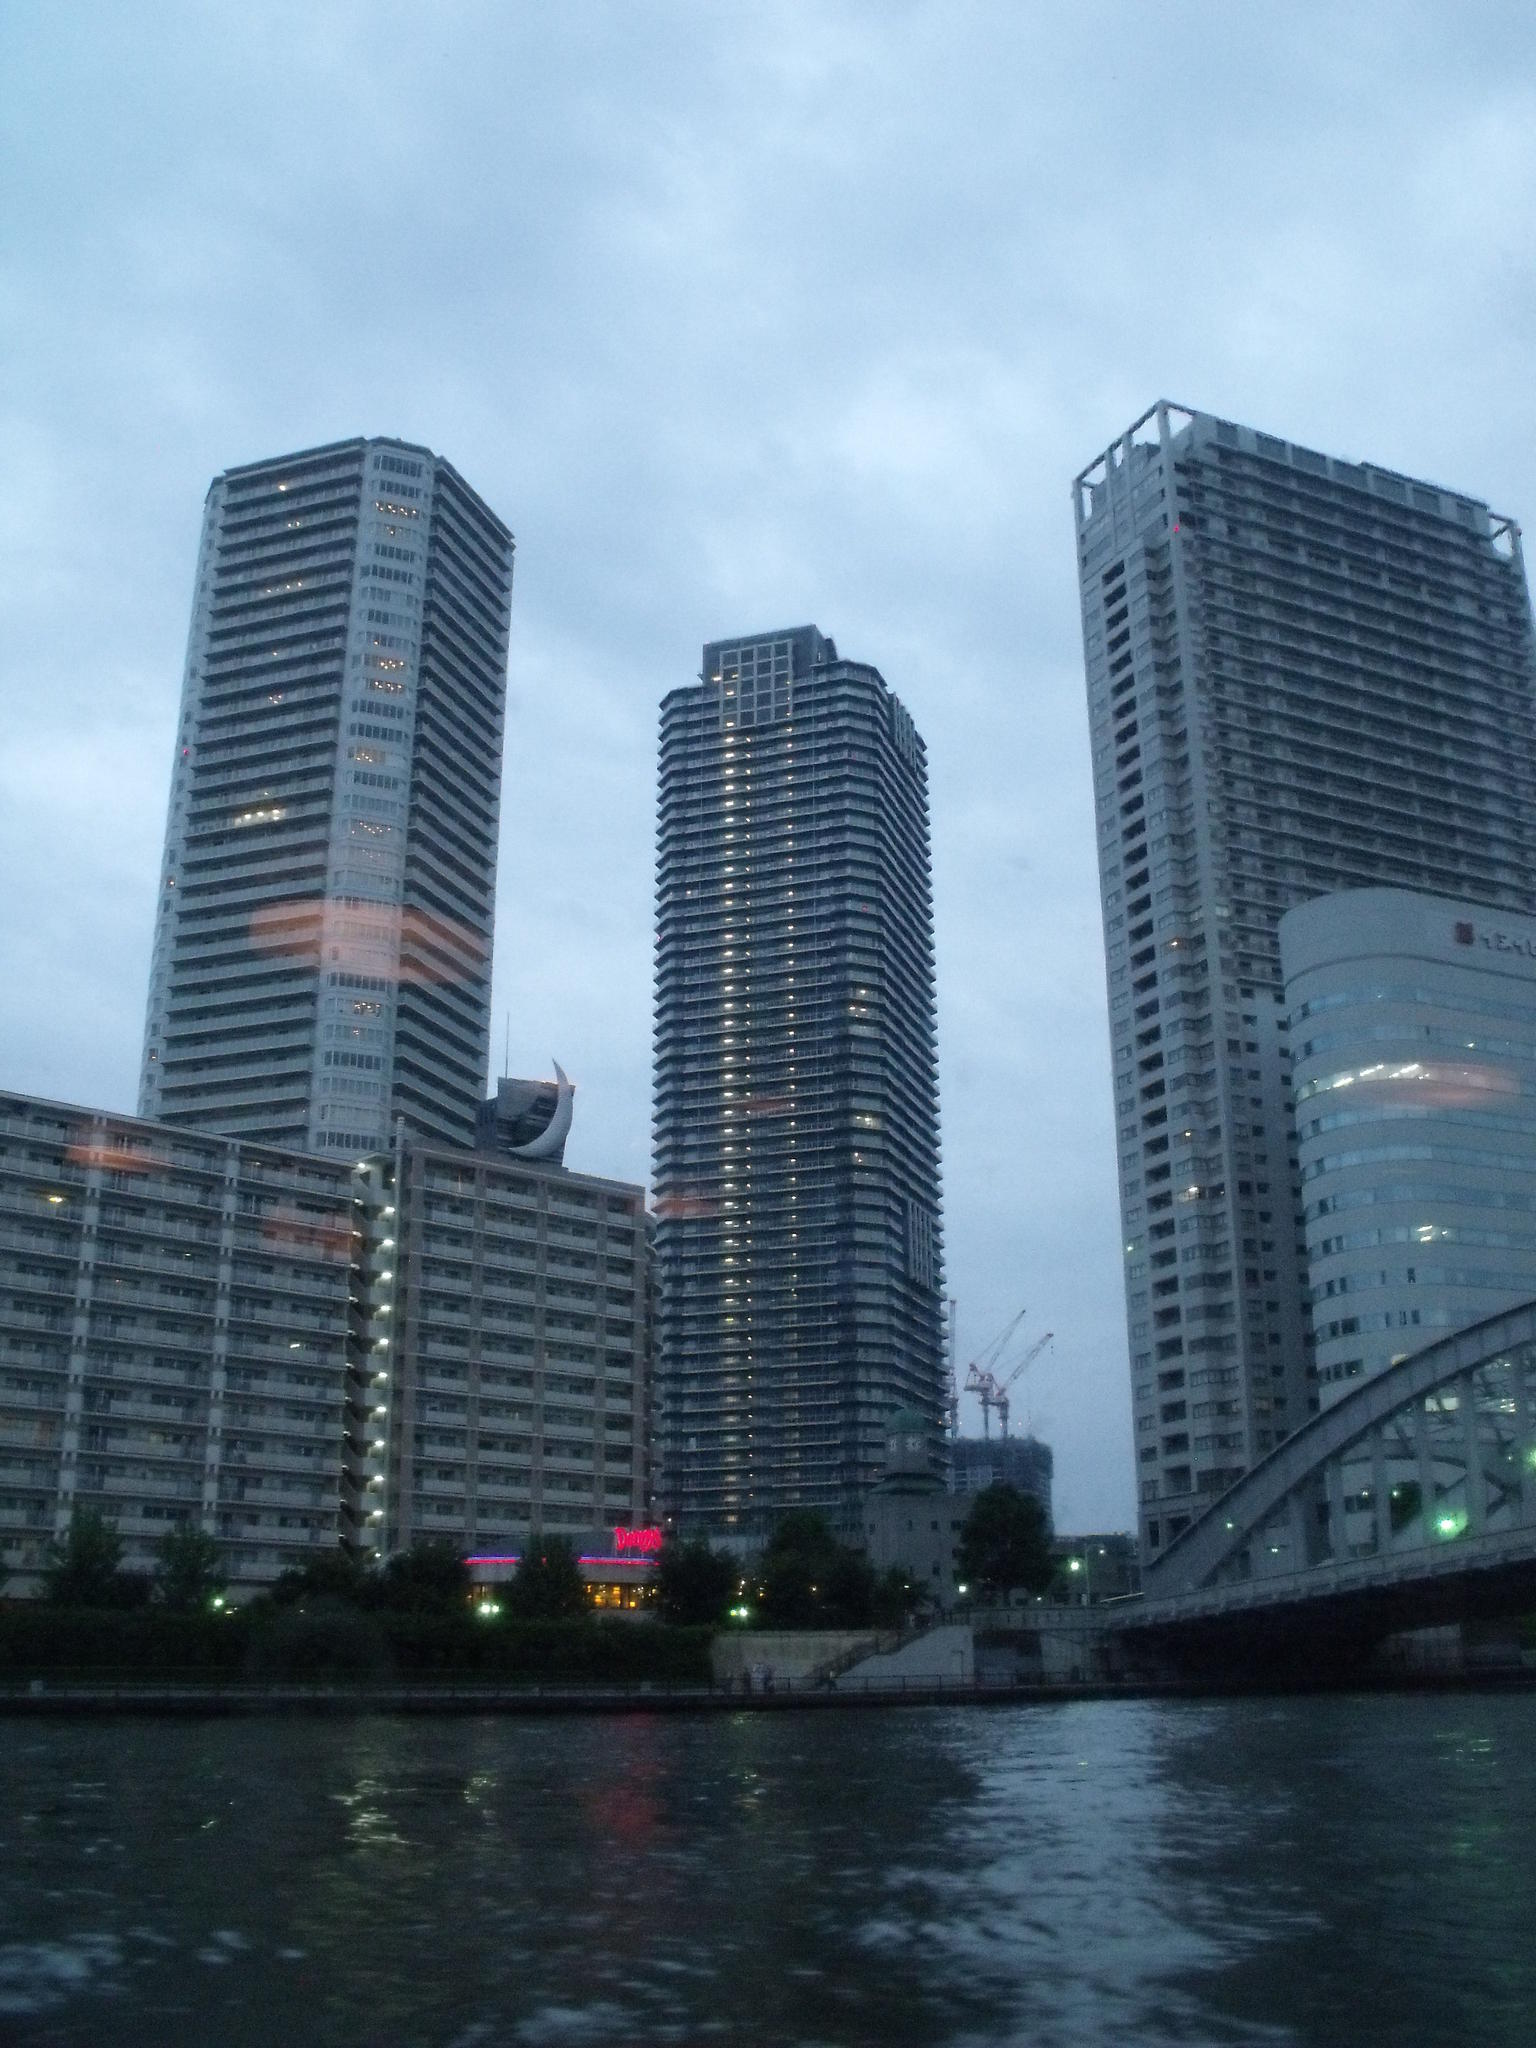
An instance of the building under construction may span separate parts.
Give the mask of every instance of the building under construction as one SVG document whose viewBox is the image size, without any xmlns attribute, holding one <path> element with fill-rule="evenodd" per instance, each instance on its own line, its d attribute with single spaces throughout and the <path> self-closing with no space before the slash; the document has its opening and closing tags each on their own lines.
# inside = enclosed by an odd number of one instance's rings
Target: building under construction
<svg viewBox="0 0 1536 2048">
<path fill-rule="evenodd" d="M 957 1438 L 950 1445 L 952 1464 L 951 1490 L 957 1494 L 972 1495 L 991 1485 L 1004 1483 L 1035 1496 L 1051 1521 L 1053 1455 L 1049 1446 L 1030 1435 L 1019 1437 L 1010 1436 Z"/>
</svg>

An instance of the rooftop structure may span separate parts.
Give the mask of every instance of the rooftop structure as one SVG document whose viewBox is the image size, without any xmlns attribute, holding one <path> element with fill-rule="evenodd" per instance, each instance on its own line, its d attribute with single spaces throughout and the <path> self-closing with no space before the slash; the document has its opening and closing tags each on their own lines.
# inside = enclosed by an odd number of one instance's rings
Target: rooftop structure
<svg viewBox="0 0 1536 2048">
<path fill-rule="evenodd" d="M 573 1115 L 574 1089 L 556 1061 L 553 1080 L 499 1079 L 495 1093 L 481 1105 L 477 1122 L 476 1148 L 561 1165 Z"/>
</svg>

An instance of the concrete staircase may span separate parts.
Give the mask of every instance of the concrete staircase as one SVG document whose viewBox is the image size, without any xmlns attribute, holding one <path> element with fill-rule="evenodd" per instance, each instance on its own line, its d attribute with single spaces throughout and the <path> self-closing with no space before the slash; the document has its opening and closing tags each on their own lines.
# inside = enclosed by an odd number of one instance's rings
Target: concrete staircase
<svg viewBox="0 0 1536 2048">
<path fill-rule="evenodd" d="M 934 1626 L 892 1648 L 848 1662 L 837 1677 L 850 1686 L 908 1682 L 929 1684 L 940 1683 L 969 1683 L 974 1677 L 974 1644 L 971 1626 L 945 1623 Z"/>
</svg>

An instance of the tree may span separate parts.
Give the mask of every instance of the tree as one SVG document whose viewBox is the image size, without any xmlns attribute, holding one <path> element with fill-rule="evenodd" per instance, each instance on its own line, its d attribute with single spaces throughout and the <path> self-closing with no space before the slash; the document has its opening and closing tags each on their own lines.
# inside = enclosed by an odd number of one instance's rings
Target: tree
<svg viewBox="0 0 1536 2048">
<path fill-rule="evenodd" d="M 356 1606 L 370 1606 L 376 1599 L 379 1581 L 374 1567 L 351 1546 L 340 1544 L 333 1548 L 318 1550 L 311 1558 L 282 1572 L 272 1586 L 272 1599 L 279 1605 L 290 1605 L 317 1598 L 340 1600 Z"/>
<path fill-rule="evenodd" d="M 504 1603 L 508 1615 L 524 1620 L 564 1620 L 580 1618 L 590 1611 L 585 1584 L 569 1540 L 562 1537 L 548 1537 L 530 1544 L 506 1592 Z"/>
<path fill-rule="evenodd" d="M 389 1650 L 378 1618 L 349 1600 L 322 1593 L 301 1601 L 257 1611 L 257 1624 L 248 1647 L 247 1668 L 252 1677 L 266 1681 L 322 1683 L 379 1682 L 392 1676 Z"/>
<path fill-rule="evenodd" d="M 957 1569 L 962 1583 L 978 1586 L 988 1594 L 1005 1596 L 1016 1588 L 1039 1594 L 1050 1584 L 1054 1570 L 1044 1509 L 1034 1495 L 1000 1482 L 977 1493 L 960 1532 Z"/>
<path fill-rule="evenodd" d="M 385 1563 L 379 1582 L 381 1604 L 396 1611 L 419 1612 L 458 1612 L 467 1606 L 470 1589 L 469 1572 L 458 1547 L 444 1538 L 426 1538 L 391 1556 Z"/>
<path fill-rule="evenodd" d="M 670 1542 L 661 1550 L 657 1579 L 659 1612 L 664 1621 L 683 1626 L 718 1626 L 724 1621 L 739 1579 L 738 1567 L 729 1556 L 715 1551 L 704 1541 Z"/>
<path fill-rule="evenodd" d="M 467 1607 L 470 1589 L 469 1572 L 458 1547 L 443 1538 L 424 1539 L 390 1557 L 383 1568 L 379 1589 L 381 1604 L 394 1611 L 417 1613 L 463 1612 Z"/>
<path fill-rule="evenodd" d="M 898 1566 L 891 1566 L 878 1580 L 874 1589 L 871 1618 L 878 1626 L 886 1628 L 900 1627 L 916 1610 L 920 1599 L 919 1591 L 907 1572 Z"/>
<path fill-rule="evenodd" d="M 840 1628 L 866 1628 L 873 1622 L 877 1583 L 873 1567 L 862 1553 L 839 1543 L 827 1574 L 821 1604 L 825 1625 Z"/>
<path fill-rule="evenodd" d="M 190 1522 L 182 1522 L 169 1529 L 157 1546 L 155 1589 L 160 1604 L 171 1611 L 187 1613 L 205 1610 L 226 1585 L 219 1543 L 210 1535 Z"/>
<path fill-rule="evenodd" d="M 837 1545 L 826 1517 L 816 1510 L 794 1510 L 780 1517 L 761 1560 L 760 1608 L 763 1619 L 774 1627 L 792 1629 L 815 1627 L 820 1619 L 821 1588 L 831 1568 Z"/>
<path fill-rule="evenodd" d="M 115 1528 L 96 1508 L 75 1507 L 63 1539 L 49 1539 L 44 1576 L 47 1598 L 53 1605 L 103 1608 L 122 1604 L 125 1591 L 128 1595 L 127 1604 L 136 1604 L 121 1568 L 124 1545 Z"/>
<path fill-rule="evenodd" d="M 839 1541 L 823 1513 L 815 1510 L 795 1510 L 781 1517 L 762 1559 L 760 1601 L 763 1618 L 778 1628 L 857 1627 L 868 1625 L 873 1609 L 875 1580 L 872 1568 L 861 1554 Z"/>
</svg>

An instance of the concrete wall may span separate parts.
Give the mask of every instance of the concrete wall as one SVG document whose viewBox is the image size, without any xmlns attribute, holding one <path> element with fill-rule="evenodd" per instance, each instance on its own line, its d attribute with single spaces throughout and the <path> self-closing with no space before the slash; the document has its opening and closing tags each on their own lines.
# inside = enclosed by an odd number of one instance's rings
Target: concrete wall
<svg viewBox="0 0 1536 2048">
<path fill-rule="evenodd" d="M 739 1684 L 745 1671 L 770 1672 L 776 1682 L 805 1681 L 847 1668 L 848 1664 L 895 1640 L 891 1635 L 869 1631 L 723 1632 L 715 1637 L 711 1650 L 712 1671 L 717 1684 Z"/>
</svg>

